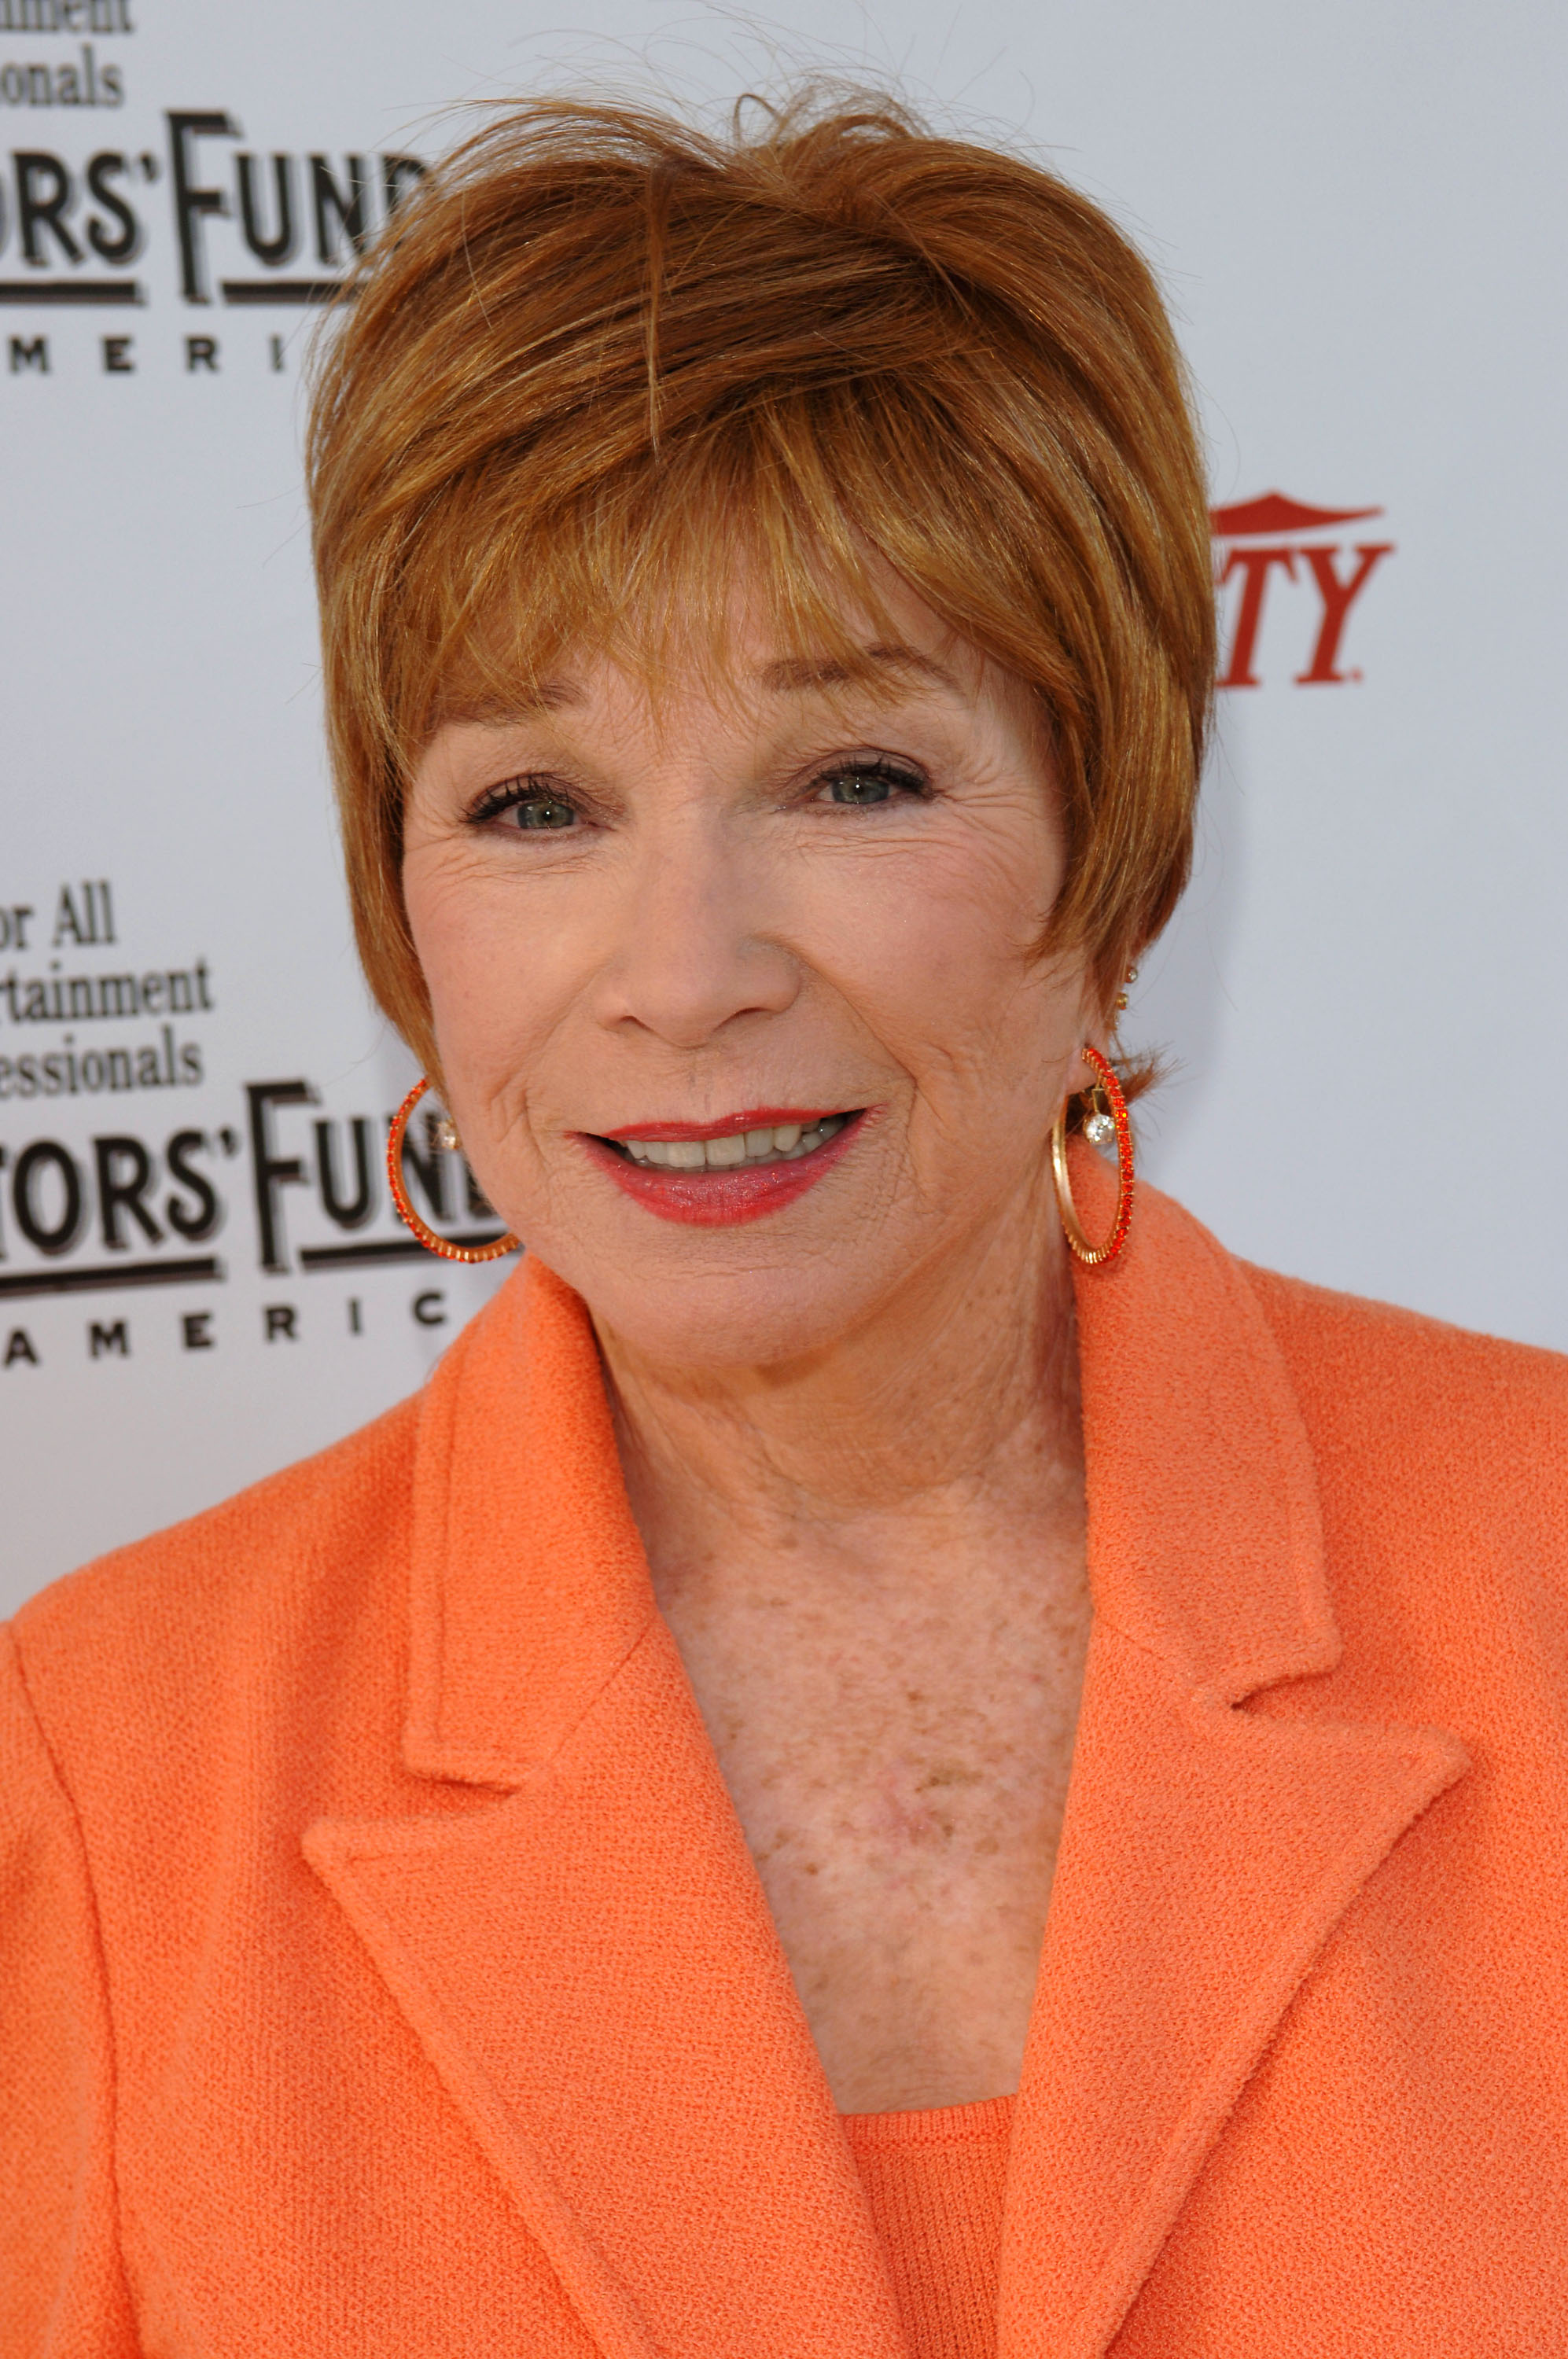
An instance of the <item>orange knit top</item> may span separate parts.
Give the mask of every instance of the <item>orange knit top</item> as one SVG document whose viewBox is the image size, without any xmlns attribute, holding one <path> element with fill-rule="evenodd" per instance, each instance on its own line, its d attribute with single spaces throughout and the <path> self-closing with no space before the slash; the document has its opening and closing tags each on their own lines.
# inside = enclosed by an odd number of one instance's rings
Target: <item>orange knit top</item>
<svg viewBox="0 0 1568 2359">
<path fill-rule="evenodd" d="M 1001 2097 L 964 2105 L 904 2112 L 843 2115 L 842 2120 L 886 2254 L 911 2359 L 995 2359 L 998 2271 L 1004 2196 L 1014 2100 Z"/>
</svg>

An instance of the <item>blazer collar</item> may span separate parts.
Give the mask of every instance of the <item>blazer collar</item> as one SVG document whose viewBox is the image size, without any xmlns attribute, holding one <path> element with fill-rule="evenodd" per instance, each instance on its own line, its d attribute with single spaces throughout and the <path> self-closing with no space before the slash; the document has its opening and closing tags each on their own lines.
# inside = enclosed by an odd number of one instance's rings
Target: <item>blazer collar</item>
<svg viewBox="0 0 1568 2359">
<path fill-rule="evenodd" d="M 1085 1451 L 1089 1561 L 1095 1614 L 1162 1659 L 1188 1689 L 1233 1704 L 1268 1683 L 1332 1669 L 1342 1649 L 1328 1595 L 1316 1478 L 1308 1439 L 1281 1355 L 1241 1265 L 1173 1201 L 1143 1186 L 1127 1246 L 1113 1265 L 1075 1271 Z M 1115 1187 L 1101 1160 L 1082 1145 L 1073 1153 L 1074 1192 L 1094 1223 L 1108 1227 Z"/>
<path fill-rule="evenodd" d="M 902 2348 L 883 2260 L 763 1896 L 652 1587 L 623 1488 L 593 1331 L 575 1295 L 528 1261 L 443 1359 L 423 1403 L 415 1474 L 408 1766 L 423 1777 L 498 1788 L 493 1808 L 378 1823 L 320 1822 L 305 1843 L 609 2359 L 771 2359 L 781 2348 L 895 2359 Z M 1098 2359 L 1127 2312 L 1228 2113 L 1332 1927 L 1402 1831 L 1465 1762 L 1443 1732 L 1275 1720 L 1235 1708 L 1269 1683 L 1326 1670 L 1337 1660 L 1309 1445 L 1280 1355 L 1241 1267 L 1179 1208 L 1145 1187 L 1125 1256 L 1078 1281 L 1094 1628 L 1069 1800 L 1016 2125 L 1003 2256 L 1002 2359 Z M 1108 1213 L 1103 1166 L 1075 1149 L 1074 1186 L 1090 1221 Z"/>
<path fill-rule="evenodd" d="M 643 1547 L 626 1499 L 596 1344 L 581 1299 L 529 1256 L 442 1359 L 427 1390 L 419 1427 L 414 1482 L 409 1706 L 403 1749 L 408 1768 L 430 1777 L 509 1787 L 552 1756 L 658 1617 Z"/>
</svg>

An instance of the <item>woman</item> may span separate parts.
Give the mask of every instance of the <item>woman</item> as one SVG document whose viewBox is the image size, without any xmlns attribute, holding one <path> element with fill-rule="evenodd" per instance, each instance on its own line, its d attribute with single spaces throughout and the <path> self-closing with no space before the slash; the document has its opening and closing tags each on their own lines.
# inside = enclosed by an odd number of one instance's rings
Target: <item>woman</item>
<svg viewBox="0 0 1568 2359">
<path fill-rule="evenodd" d="M 893 111 L 797 110 L 717 144 L 665 120 L 553 104 L 497 122 L 419 193 L 367 266 L 319 379 L 310 458 L 331 729 L 363 957 L 528 1258 L 411 1404 L 230 1505 L 44 1593 L 16 1620 L 5 1659 L 7 2353 L 838 2359 L 1258 2359 L 1547 2353 L 1568 2343 L 1563 1363 L 1247 1268 L 1132 1173 L 1113 1038 L 1129 970 L 1184 880 L 1214 660 L 1204 495 L 1178 356 L 1149 273 L 1104 215 L 1031 164 L 925 136 Z"/>
</svg>

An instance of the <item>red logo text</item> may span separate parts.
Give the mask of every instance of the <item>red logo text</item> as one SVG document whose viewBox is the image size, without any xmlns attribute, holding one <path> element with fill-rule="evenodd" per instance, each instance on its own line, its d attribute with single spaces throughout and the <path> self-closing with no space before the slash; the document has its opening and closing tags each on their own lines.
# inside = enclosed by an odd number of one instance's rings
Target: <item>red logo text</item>
<svg viewBox="0 0 1568 2359">
<path fill-rule="evenodd" d="M 1338 685 L 1361 679 L 1359 669 L 1343 668 L 1343 651 L 1350 613 L 1394 544 L 1359 539 L 1350 546 L 1321 537 L 1337 527 L 1382 516 L 1380 507 L 1339 510 L 1312 506 L 1274 491 L 1251 500 L 1216 508 L 1210 513 L 1214 532 L 1220 548 L 1215 577 L 1222 590 L 1235 580 L 1238 584 L 1230 603 L 1229 636 L 1217 685 L 1224 689 L 1256 688 L 1264 684 L 1257 667 L 1259 636 L 1270 585 L 1279 577 L 1314 592 L 1312 636 L 1305 668 L 1292 675 L 1296 685 Z"/>
</svg>

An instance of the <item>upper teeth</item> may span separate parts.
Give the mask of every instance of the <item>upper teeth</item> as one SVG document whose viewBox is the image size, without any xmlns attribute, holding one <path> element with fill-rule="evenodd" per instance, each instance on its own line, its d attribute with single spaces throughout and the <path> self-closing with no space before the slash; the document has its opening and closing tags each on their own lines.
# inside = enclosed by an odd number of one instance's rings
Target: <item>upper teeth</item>
<svg viewBox="0 0 1568 2359">
<path fill-rule="evenodd" d="M 844 1128 L 847 1114 L 823 1116 L 806 1125 L 794 1123 L 755 1128 L 706 1140 L 681 1139 L 627 1139 L 622 1142 L 628 1155 L 638 1162 L 685 1170 L 717 1169 L 800 1158 Z"/>
</svg>

